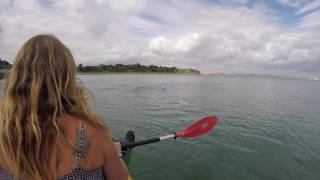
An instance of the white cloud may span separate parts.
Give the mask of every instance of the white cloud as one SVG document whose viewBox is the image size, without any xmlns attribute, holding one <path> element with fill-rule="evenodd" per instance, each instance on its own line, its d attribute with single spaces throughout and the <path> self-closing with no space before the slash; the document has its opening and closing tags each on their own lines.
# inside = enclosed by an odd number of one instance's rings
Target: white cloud
<svg viewBox="0 0 320 180">
<path fill-rule="evenodd" d="M 306 15 L 302 18 L 301 23 L 299 25 L 300 28 L 313 28 L 315 27 L 319 29 L 320 25 L 320 11 L 317 11 L 310 13 Z"/>
<path fill-rule="evenodd" d="M 304 4 L 308 2 L 310 0 L 276 0 L 279 2 L 284 5 L 285 5 L 297 8 L 302 6 Z"/>
<path fill-rule="evenodd" d="M 254 72 L 273 73 L 277 72 L 314 73 L 320 73 L 320 63 L 319 20 L 319 11 L 309 11 L 314 8 L 302 1 L 282 1 L 282 3 L 297 7 L 297 14 L 306 13 L 295 28 L 288 28 L 282 25 L 276 12 L 262 2 L 256 3 L 250 7 L 245 6 L 249 1 L 236 0 L 231 2 L 236 6 L 200 1 L 172 0 L 166 1 L 155 1 L 149 0 L 133 1 L 121 0 L 117 1 L 109 0 L 58 0 L 45 6 L 37 0 L 21 1 L 23 0 L 10 1 L 0 0 L 0 57 L 11 60 L 23 42 L 32 36 L 39 33 L 52 33 L 56 35 L 70 47 L 76 58 L 77 63 L 91 64 L 106 63 L 135 63 L 169 65 L 198 68 L 207 72 L 214 71 L 237 72 Z"/>
<path fill-rule="evenodd" d="M 150 51 L 157 53 L 163 53 L 161 52 L 175 54 L 180 53 L 184 53 L 189 51 L 196 46 L 199 42 L 199 40 L 200 38 L 198 33 L 192 33 L 178 38 L 174 40 L 169 40 L 162 36 L 157 37 L 151 40 L 148 46 Z"/>
<path fill-rule="evenodd" d="M 13 0 L 15 1 L 11 1 L 12 5 L 16 7 L 18 9 L 30 9 L 37 8 L 39 6 L 39 2 L 35 0 Z"/>
<path fill-rule="evenodd" d="M 85 10 L 89 8 L 103 8 L 124 12 L 134 12 L 141 11 L 146 5 L 147 1 L 145 0 L 115 0 L 117 1 L 111 0 L 62 0 L 55 0 L 53 6 L 59 8 L 71 10 Z M 27 0 L 30 1 L 32 0 Z"/>
<path fill-rule="evenodd" d="M 320 8 L 320 0 L 315 0 L 313 1 L 312 1 L 300 8 L 297 12 L 299 14 L 301 14 L 309 12 L 314 10 L 318 8 Z"/>
</svg>

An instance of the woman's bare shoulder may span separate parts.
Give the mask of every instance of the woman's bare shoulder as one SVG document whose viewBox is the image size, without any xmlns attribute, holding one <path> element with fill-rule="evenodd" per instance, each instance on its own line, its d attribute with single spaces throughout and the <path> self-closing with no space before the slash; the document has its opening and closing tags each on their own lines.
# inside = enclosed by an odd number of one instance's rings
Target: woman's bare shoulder
<svg viewBox="0 0 320 180">
<path fill-rule="evenodd" d="M 101 117 L 98 117 L 94 120 L 104 127 L 105 128 L 98 127 L 94 125 L 91 121 L 85 119 L 81 119 L 78 117 L 73 115 L 69 115 L 67 118 L 66 126 L 69 128 L 72 127 L 72 129 L 81 127 L 80 126 L 80 122 L 82 121 L 84 122 L 85 132 L 89 138 L 95 141 L 103 144 L 107 143 L 109 142 L 105 140 L 112 139 L 111 134 L 105 122 Z"/>
<path fill-rule="evenodd" d="M 82 119 L 74 115 L 68 115 L 65 120 L 66 120 L 64 123 L 64 127 L 66 131 L 74 131 L 74 129 L 76 129 L 80 128 L 80 123 L 83 122 L 84 124 L 85 131 L 86 135 L 90 137 L 94 137 L 94 139 L 101 138 L 106 134 L 102 129 L 97 127 L 92 123 L 88 120 L 84 119 Z M 95 120 L 102 124 L 103 123 L 104 123 L 102 119 L 98 118 Z M 105 129 L 107 129 L 106 127 Z"/>
<path fill-rule="evenodd" d="M 103 135 L 102 131 L 97 128 L 93 125 L 88 120 L 82 119 L 76 116 L 68 115 L 64 124 L 67 136 L 76 144 L 80 144 L 78 137 L 80 132 L 81 122 L 83 122 L 84 128 L 83 145 L 84 155 L 85 153 L 90 160 L 90 161 L 89 165 L 85 165 L 86 169 L 90 169 L 92 167 L 101 167 L 104 161 L 104 144 L 105 144 Z"/>
</svg>

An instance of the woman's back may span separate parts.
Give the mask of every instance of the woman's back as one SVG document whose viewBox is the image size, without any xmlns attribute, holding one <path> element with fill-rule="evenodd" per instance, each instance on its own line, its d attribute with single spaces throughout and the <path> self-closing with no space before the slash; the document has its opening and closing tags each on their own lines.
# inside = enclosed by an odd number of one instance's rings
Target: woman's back
<svg viewBox="0 0 320 180">
<path fill-rule="evenodd" d="M 71 179 L 82 179 L 97 180 L 101 180 L 105 179 L 103 171 L 104 159 L 103 148 L 103 144 L 105 144 L 103 137 L 103 134 L 89 124 L 85 123 L 85 121 L 74 116 L 70 115 L 64 121 L 64 128 L 66 137 L 68 142 L 65 142 L 64 138 L 61 138 L 58 142 L 55 152 L 49 150 L 47 153 L 51 155 L 50 165 L 52 168 L 52 173 L 57 175 L 58 179 L 64 180 Z M 4 168 L 6 167 L 1 167 L 2 154 L 0 151 L 0 179 L 2 180 L 13 179 L 14 176 L 9 171 Z M 56 161 L 60 162 L 57 168 L 56 166 Z M 68 146 L 74 146 L 74 150 Z"/>
<path fill-rule="evenodd" d="M 0 163 L 2 167 L 0 174 L 6 174 L 10 172 L 16 176 L 25 180 L 39 180 L 56 179 L 60 177 L 67 179 L 82 179 L 79 174 L 86 177 L 92 175 L 102 179 L 102 173 L 110 180 L 128 179 L 127 169 L 118 156 L 108 129 L 93 111 L 87 102 L 88 96 L 88 91 L 76 82 L 76 66 L 72 54 L 64 44 L 52 35 L 38 35 L 27 41 L 20 50 L 11 69 L 5 79 L 3 94 L 0 104 Z"/>
<path fill-rule="evenodd" d="M 89 171 L 96 170 L 103 168 L 104 161 L 103 146 L 101 146 L 105 143 L 101 137 L 104 135 L 89 124 L 78 118 L 74 116 L 69 116 L 65 122 L 64 126 L 66 134 L 67 139 L 70 143 L 70 144 L 75 146 L 78 151 L 75 151 L 69 148 L 67 144 L 63 142 L 63 138 L 59 143 L 59 152 L 55 158 L 57 158 L 59 162 L 67 162 L 65 163 L 60 163 L 60 164 L 57 170 L 58 178 L 71 172 L 76 168 L 81 168 L 81 170 Z M 81 159 L 81 161 L 78 160 Z M 54 166 L 54 164 L 51 165 Z"/>
</svg>

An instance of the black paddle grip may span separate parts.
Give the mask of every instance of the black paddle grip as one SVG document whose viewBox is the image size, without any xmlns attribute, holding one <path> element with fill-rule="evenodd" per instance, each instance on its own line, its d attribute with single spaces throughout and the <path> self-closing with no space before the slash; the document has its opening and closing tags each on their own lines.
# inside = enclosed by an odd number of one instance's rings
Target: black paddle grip
<svg viewBox="0 0 320 180">
<path fill-rule="evenodd" d="M 159 142 L 160 140 L 160 138 L 154 138 L 145 140 L 133 142 L 127 142 L 121 143 L 121 149 L 131 148 L 137 146 L 148 144 L 156 142 Z"/>
</svg>

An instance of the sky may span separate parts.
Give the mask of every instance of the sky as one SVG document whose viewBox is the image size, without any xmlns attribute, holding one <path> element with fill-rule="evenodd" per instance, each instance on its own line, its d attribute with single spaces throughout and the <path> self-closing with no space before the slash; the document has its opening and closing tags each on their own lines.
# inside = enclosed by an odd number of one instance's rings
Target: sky
<svg viewBox="0 0 320 180">
<path fill-rule="evenodd" d="M 13 62 L 15 55 L 24 42 L 36 34 L 50 33 L 57 37 L 69 47 L 73 54 L 77 64 L 91 65 L 120 63 L 127 64 L 138 63 L 148 65 L 153 64 L 158 65 L 194 68 L 198 69 L 205 73 L 246 73 L 311 75 L 320 76 L 320 0 L 162 0 L 0 0 L 0 58 Z"/>
</svg>

